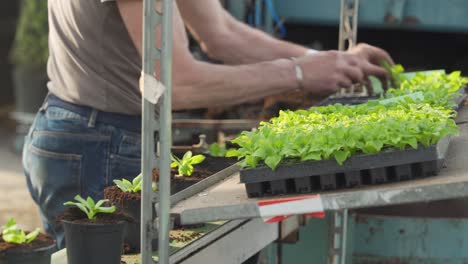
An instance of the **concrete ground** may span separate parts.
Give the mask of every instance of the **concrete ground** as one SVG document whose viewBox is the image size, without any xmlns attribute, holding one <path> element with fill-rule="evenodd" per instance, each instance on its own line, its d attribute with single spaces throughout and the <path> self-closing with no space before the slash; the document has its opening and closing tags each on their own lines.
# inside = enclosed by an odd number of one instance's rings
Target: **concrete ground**
<svg viewBox="0 0 468 264">
<path fill-rule="evenodd" d="M 36 227 L 42 227 L 37 208 L 30 196 L 27 188 L 21 165 L 21 158 L 19 154 L 15 153 L 14 148 L 15 131 L 13 122 L 6 119 L 5 114 L 0 114 L 0 226 L 4 224 L 10 217 L 14 217 L 20 226 L 26 229 L 32 229 Z"/>
</svg>

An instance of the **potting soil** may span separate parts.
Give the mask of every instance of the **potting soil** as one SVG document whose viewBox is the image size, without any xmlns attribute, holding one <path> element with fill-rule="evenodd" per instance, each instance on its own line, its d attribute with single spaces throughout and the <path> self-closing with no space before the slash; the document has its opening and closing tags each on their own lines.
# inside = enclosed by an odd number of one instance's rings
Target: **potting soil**
<svg viewBox="0 0 468 264">
<path fill-rule="evenodd" d="M 24 252 L 33 251 L 33 250 L 42 248 L 47 247 L 55 243 L 55 242 L 52 237 L 49 236 L 41 233 L 38 236 L 33 242 L 26 244 L 21 244 L 21 245 L 5 242 L 2 237 L 2 235 L 0 235 L 0 255 L 4 254 L 8 252 Z"/>
<path fill-rule="evenodd" d="M 63 220 L 68 221 L 75 223 L 82 224 L 115 224 L 122 221 L 131 222 L 135 220 L 128 215 L 118 210 L 114 213 L 110 214 L 106 213 L 101 213 L 97 214 L 97 216 L 95 220 L 88 219 L 85 213 L 78 208 L 73 207 L 67 209 L 63 214 L 58 217 L 59 221 Z"/>
</svg>

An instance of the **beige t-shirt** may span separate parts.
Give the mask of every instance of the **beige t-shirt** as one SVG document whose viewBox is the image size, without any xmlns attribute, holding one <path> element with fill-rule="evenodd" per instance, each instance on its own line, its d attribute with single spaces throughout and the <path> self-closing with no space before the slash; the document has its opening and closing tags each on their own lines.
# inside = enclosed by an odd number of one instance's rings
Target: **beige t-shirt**
<svg viewBox="0 0 468 264">
<path fill-rule="evenodd" d="M 141 69 L 141 59 L 125 27 L 115 2 L 111 0 L 49 0 L 49 43 L 50 55 L 48 63 L 48 73 L 50 80 L 48 84 L 49 91 L 65 101 L 94 108 L 102 111 L 136 115 L 141 115 L 141 97 L 138 85 L 138 81 Z"/>
</svg>

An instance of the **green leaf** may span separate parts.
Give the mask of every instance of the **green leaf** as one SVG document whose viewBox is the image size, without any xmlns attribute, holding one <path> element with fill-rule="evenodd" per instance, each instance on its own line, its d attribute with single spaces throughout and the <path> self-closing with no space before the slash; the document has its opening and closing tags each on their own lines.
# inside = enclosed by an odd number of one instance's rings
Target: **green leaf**
<svg viewBox="0 0 468 264">
<path fill-rule="evenodd" d="M 17 228 L 16 220 L 14 218 L 10 218 L 6 224 L 2 227 L 2 231 L 5 232 L 7 232 L 11 230 L 16 230 Z"/>
<path fill-rule="evenodd" d="M 93 199 L 91 197 L 87 197 L 86 203 L 87 201 L 88 208 L 93 208 L 95 207 L 95 203 Z"/>
<path fill-rule="evenodd" d="M 276 155 L 274 156 L 270 156 L 265 159 L 265 164 L 273 170 L 275 170 L 281 161 L 281 156 L 276 156 Z"/>
<path fill-rule="evenodd" d="M 108 202 L 108 199 L 104 199 L 106 200 L 100 200 L 97 202 L 95 207 L 98 208 L 102 206 L 105 202 Z"/>
<path fill-rule="evenodd" d="M 349 157 L 350 153 L 349 151 L 345 151 L 339 150 L 340 151 L 336 151 L 333 153 L 336 160 L 338 164 L 342 165 L 345 160 Z"/>
<path fill-rule="evenodd" d="M 77 195 L 73 198 L 76 200 L 81 203 L 87 204 L 86 203 L 85 199 L 80 196 L 81 195 Z"/>
<path fill-rule="evenodd" d="M 99 213 L 114 213 L 116 211 L 116 207 L 114 206 L 110 206 L 112 207 L 102 207 L 96 209 L 98 210 L 95 210 Z"/>
<path fill-rule="evenodd" d="M 132 183 L 133 187 L 141 185 L 142 181 L 142 176 L 141 174 L 139 175 L 133 179 Z"/>
<path fill-rule="evenodd" d="M 179 167 L 178 171 L 179 175 L 188 176 L 190 176 L 191 175 L 190 170 L 190 165 L 188 164 L 183 164 L 183 165 Z"/>
<path fill-rule="evenodd" d="M 30 232 L 30 233 L 26 235 L 26 243 L 30 243 L 36 239 L 40 233 L 40 228 L 36 228 L 33 232 Z"/>
<path fill-rule="evenodd" d="M 225 156 L 229 158 L 233 157 L 237 157 L 241 154 L 240 153 L 237 149 L 229 149 L 226 153 L 226 155 Z"/>
<path fill-rule="evenodd" d="M 187 160 L 191 158 L 192 156 L 192 152 L 191 151 L 187 151 L 184 155 L 182 159 L 183 160 Z"/>
<path fill-rule="evenodd" d="M 199 164 L 203 162 L 205 160 L 205 156 L 203 155 L 196 155 L 191 158 L 189 163 L 193 165 Z"/>
<path fill-rule="evenodd" d="M 129 186 L 128 186 L 123 182 L 120 180 L 115 180 L 113 181 L 119 189 L 123 192 L 129 192 Z"/>
<path fill-rule="evenodd" d="M 123 180 L 122 178 L 122 182 L 129 188 L 131 188 L 132 184 L 133 183 L 128 180 L 124 178 Z"/>
</svg>

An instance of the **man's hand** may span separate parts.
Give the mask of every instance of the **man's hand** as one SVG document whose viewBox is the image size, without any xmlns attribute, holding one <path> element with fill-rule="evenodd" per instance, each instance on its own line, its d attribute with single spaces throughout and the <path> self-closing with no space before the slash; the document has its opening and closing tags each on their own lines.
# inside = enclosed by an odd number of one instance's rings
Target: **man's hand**
<svg viewBox="0 0 468 264">
<path fill-rule="evenodd" d="M 375 76 L 383 80 L 388 79 L 388 72 L 383 68 L 372 63 L 367 59 L 360 55 L 356 55 L 349 52 L 331 51 L 325 51 L 309 56 L 305 56 L 296 60 L 303 70 L 304 78 L 304 89 L 320 96 L 327 96 L 337 92 L 341 88 L 348 88 L 355 84 L 364 83 L 367 85 L 371 84 L 368 78 L 369 75 Z"/>
<path fill-rule="evenodd" d="M 394 64 L 393 60 L 389 54 L 386 51 L 379 48 L 364 43 L 360 43 L 347 51 L 348 53 L 356 55 L 372 63 L 372 64 L 380 66 L 381 62 L 385 61 L 392 65 Z"/>
<path fill-rule="evenodd" d="M 394 62 L 390 55 L 384 50 L 364 43 L 361 43 L 347 51 L 348 53 L 356 55 L 369 62 L 379 67 L 382 67 L 382 62 L 385 61 L 391 65 L 394 65 Z M 380 79 L 384 90 L 387 90 L 388 86 L 387 78 L 383 78 L 379 76 L 375 76 Z M 370 82 L 367 86 L 372 89 Z"/>
</svg>

